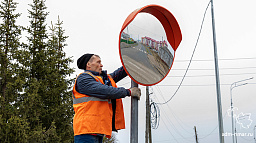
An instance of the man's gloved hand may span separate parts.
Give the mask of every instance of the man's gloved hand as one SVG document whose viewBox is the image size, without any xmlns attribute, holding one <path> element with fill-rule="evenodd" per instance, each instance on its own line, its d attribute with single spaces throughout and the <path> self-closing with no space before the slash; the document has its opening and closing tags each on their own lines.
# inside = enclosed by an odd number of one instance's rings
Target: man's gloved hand
<svg viewBox="0 0 256 143">
<path fill-rule="evenodd" d="M 141 92 L 140 88 L 136 87 L 132 87 L 134 88 L 130 88 L 132 98 L 133 97 L 137 97 L 138 99 L 139 100 L 140 100 Z"/>
</svg>

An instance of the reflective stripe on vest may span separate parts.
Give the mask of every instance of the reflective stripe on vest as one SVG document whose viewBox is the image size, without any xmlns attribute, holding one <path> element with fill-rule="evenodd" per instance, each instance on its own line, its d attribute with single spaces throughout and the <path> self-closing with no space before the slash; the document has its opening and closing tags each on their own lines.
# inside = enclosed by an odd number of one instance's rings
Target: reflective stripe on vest
<svg viewBox="0 0 256 143">
<path fill-rule="evenodd" d="M 102 99 L 95 97 L 86 97 L 76 98 L 72 92 L 73 98 L 73 104 L 77 104 L 90 101 L 105 101 L 109 103 L 110 104 L 111 104 L 111 100 L 106 99 Z M 90 72 L 84 72 L 90 75 L 94 78 L 95 78 L 95 79 L 98 83 L 100 80 Z"/>
<path fill-rule="evenodd" d="M 75 98 L 74 94 L 73 96 L 74 97 L 73 100 L 73 104 L 77 104 L 90 101 L 107 101 L 108 103 L 108 99 L 102 99 L 95 97 L 89 97 Z"/>
</svg>

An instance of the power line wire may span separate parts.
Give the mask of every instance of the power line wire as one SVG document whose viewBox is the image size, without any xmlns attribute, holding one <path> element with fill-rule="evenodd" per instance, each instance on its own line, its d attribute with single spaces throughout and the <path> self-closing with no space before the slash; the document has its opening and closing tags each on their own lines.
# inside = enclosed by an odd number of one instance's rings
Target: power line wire
<svg viewBox="0 0 256 143">
<path fill-rule="evenodd" d="M 247 58 L 237 58 L 223 59 L 219 59 L 219 61 L 223 61 L 236 60 L 252 60 L 256 59 L 256 57 L 251 57 Z M 199 62 L 204 62 L 209 61 L 213 61 L 213 58 L 212 60 L 210 59 L 197 59 L 199 60 L 194 60 L 192 61 Z M 186 62 L 191 60 L 175 60 L 175 62 Z"/>
<path fill-rule="evenodd" d="M 179 138 L 182 139 L 189 140 L 190 142 L 192 141 L 188 139 L 190 138 L 194 138 L 192 137 L 184 137 L 176 128 L 167 115 L 165 111 L 164 110 L 164 114 L 166 118 L 167 120 L 168 118 L 168 120 L 171 124 L 175 132 L 181 136 L 183 138 Z M 165 126 L 170 133 L 174 139 L 175 140 L 178 142 L 179 141 L 175 138 L 174 138 L 173 134 L 172 134 L 164 120 L 162 120 Z M 158 102 L 158 99 L 155 95 L 155 97 Z M 154 103 L 153 100 L 152 103 Z M 160 115 L 159 116 L 160 118 Z"/>
<path fill-rule="evenodd" d="M 157 129 L 159 125 L 160 119 L 160 110 L 157 104 L 154 103 L 156 102 L 151 102 L 150 104 L 150 108 L 151 122 L 151 126 L 153 129 Z"/>
<path fill-rule="evenodd" d="M 176 119 L 179 118 L 175 115 L 174 114 L 174 113 L 168 104 L 167 105 L 167 106 L 174 117 L 177 121 L 181 128 L 189 134 L 192 135 L 190 134 L 194 134 L 190 132 L 185 129 L 182 125 L 182 124 L 185 125 L 181 120 L 182 119 Z M 161 91 L 157 85 L 155 86 L 158 88 L 156 88 L 163 99 L 165 102 L 165 99 Z"/>
<path fill-rule="evenodd" d="M 211 132 L 203 137 L 198 138 L 201 139 L 203 139 L 211 135 L 212 133 L 213 135 L 213 132 L 218 128 L 218 124 Z"/>
<path fill-rule="evenodd" d="M 192 85 L 188 84 L 190 85 L 180 85 L 183 86 L 217 86 L 214 84 L 190 84 Z M 157 85 L 160 86 L 180 86 L 178 85 L 170 85 L 165 84 L 161 85 Z M 222 86 L 230 86 L 230 84 L 219 84 Z M 247 83 L 250 84 L 256 84 L 256 83 Z"/>
<path fill-rule="evenodd" d="M 203 137 L 198 138 L 200 139 L 203 139 L 209 136 L 217 129 L 218 125 L 216 125 L 216 127 L 208 134 Z M 223 118 L 224 119 L 227 115 L 228 113 L 227 110 Z"/>
<path fill-rule="evenodd" d="M 254 73 L 244 73 L 230 74 L 220 74 L 220 76 L 230 76 L 241 75 L 256 74 L 256 72 Z M 192 76 L 185 76 L 187 77 L 191 77 L 189 78 L 194 77 L 211 77 L 216 75 L 190 75 Z M 130 84 L 130 81 L 119 85 L 120 87 L 125 85 Z M 184 76 L 167 76 L 168 78 L 172 77 L 179 78 Z M 212 84 L 207 84 L 205 85 L 201 85 L 204 86 L 212 86 Z M 178 86 L 176 85 L 168 85 L 171 86 Z M 220 84 L 223 85 L 229 85 L 227 84 Z M 164 86 L 162 85 L 157 85 L 160 86 Z M 191 86 L 189 85 L 184 85 L 187 86 Z M 202 86 L 200 85 L 195 85 L 198 86 Z M 252 68 L 256 68 L 256 67 L 252 67 Z M 253 84 L 252 82 L 251 84 Z"/>
<path fill-rule="evenodd" d="M 205 10 L 203 18 L 200 29 L 199 33 L 195 46 L 191 57 L 186 71 L 185 72 L 185 73 L 180 83 L 180 84 L 175 92 L 170 99 L 163 103 L 156 103 L 162 105 L 167 103 L 171 100 L 174 98 L 172 97 L 174 97 L 181 86 L 181 85 L 183 82 L 190 66 L 192 60 L 197 46 L 201 33 L 205 17 L 206 13 L 211 1 L 210 0 Z"/>
<path fill-rule="evenodd" d="M 180 132 L 171 121 L 169 117 L 167 115 L 165 111 L 163 109 L 166 120 L 167 118 L 167 122 L 169 122 L 172 126 L 176 133 L 182 137 L 182 139 L 190 141 L 192 140 L 190 139 L 195 137 L 193 136 L 189 137 L 185 137 L 181 134 L 183 133 L 180 133 Z M 165 123 L 166 127 L 169 127 L 166 125 Z M 162 121 L 163 121 L 163 120 L 162 119 Z"/>
<path fill-rule="evenodd" d="M 252 73 L 241 73 L 227 74 L 220 74 L 220 76 L 227 76 L 240 75 L 245 75 L 252 74 L 256 74 L 256 72 Z M 193 75 L 189 76 L 185 76 L 188 77 L 203 77 L 214 76 L 216 75 Z M 169 77 L 184 77 L 182 76 L 166 76 Z"/>
<path fill-rule="evenodd" d="M 176 142 L 178 142 L 178 141 L 171 132 L 168 127 L 165 123 L 164 120 L 162 120 L 164 124 L 168 131 Z"/>
<path fill-rule="evenodd" d="M 255 69 L 256 67 L 232 67 L 234 68 L 231 67 L 229 68 L 218 68 L 221 70 L 231 70 L 244 69 Z M 191 70 L 215 70 L 213 68 L 209 69 L 203 69 L 197 68 L 199 69 L 188 69 Z M 175 70 L 187 70 L 185 69 L 172 69 L 172 71 Z"/>
<path fill-rule="evenodd" d="M 189 140 L 195 136 L 188 137 L 184 137 L 175 126 L 174 124 L 170 119 L 164 109 L 163 109 L 165 117 L 167 120 L 172 126 L 172 127 L 176 133 L 182 137 L 182 139 L 183 139 L 187 140 L 191 142 L 191 140 Z M 158 92 L 161 93 L 162 97 L 163 98 L 164 98 L 161 92 L 162 91 Z M 168 128 L 168 125 L 167 127 L 164 121 L 163 121 L 166 127 Z M 181 127 L 186 131 L 182 126 Z M 156 96 L 155 96 L 157 100 L 158 100 Z M 154 103 L 153 101 L 152 103 Z"/>
</svg>

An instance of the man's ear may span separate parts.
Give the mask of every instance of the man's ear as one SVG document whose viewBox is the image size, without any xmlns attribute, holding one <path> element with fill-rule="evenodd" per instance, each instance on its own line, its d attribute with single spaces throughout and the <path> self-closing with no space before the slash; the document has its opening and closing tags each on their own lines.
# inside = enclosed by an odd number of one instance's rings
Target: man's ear
<svg viewBox="0 0 256 143">
<path fill-rule="evenodd" d="M 88 63 L 87 61 L 86 68 L 90 68 L 91 66 L 89 65 L 91 65 L 89 61 Z"/>
</svg>

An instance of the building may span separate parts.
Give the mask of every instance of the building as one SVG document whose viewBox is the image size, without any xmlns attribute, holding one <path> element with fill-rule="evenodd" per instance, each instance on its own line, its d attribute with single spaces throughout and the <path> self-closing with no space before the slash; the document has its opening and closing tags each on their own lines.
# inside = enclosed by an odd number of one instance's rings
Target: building
<svg viewBox="0 0 256 143">
<path fill-rule="evenodd" d="M 121 33 L 121 38 L 125 39 L 129 39 L 130 37 L 130 35 L 124 32 Z"/>
<path fill-rule="evenodd" d="M 164 39 L 164 41 L 158 41 L 153 39 L 149 37 L 144 36 L 146 37 L 141 37 L 142 44 L 146 45 L 151 48 L 155 49 L 157 52 L 159 49 L 159 47 L 168 47 L 167 43 Z"/>
<path fill-rule="evenodd" d="M 164 47 L 159 47 L 159 49 L 158 54 L 161 59 L 162 59 L 170 68 L 173 62 L 173 56 L 167 47 L 166 46 Z"/>
</svg>

